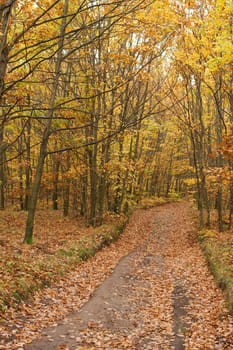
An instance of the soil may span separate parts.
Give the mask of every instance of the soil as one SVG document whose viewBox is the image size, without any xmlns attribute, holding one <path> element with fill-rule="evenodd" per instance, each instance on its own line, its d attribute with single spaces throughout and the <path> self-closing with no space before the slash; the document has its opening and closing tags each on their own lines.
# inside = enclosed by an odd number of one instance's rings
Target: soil
<svg viewBox="0 0 233 350">
<path fill-rule="evenodd" d="M 76 274 L 83 272 L 92 287 L 88 292 L 82 291 L 84 297 L 81 303 L 73 302 L 73 309 L 68 312 L 68 308 L 64 307 L 63 320 L 59 311 L 60 321 L 45 328 L 45 317 L 41 319 L 42 327 L 37 325 L 33 335 L 33 328 L 29 326 L 30 321 L 35 324 L 35 314 L 33 319 L 26 315 L 23 322 L 21 314 L 21 344 L 17 332 L 11 343 L 11 349 L 38 350 L 64 349 L 69 350 L 99 349 L 172 350 L 196 350 L 233 349 L 233 318 L 228 314 L 224 297 L 209 272 L 196 239 L 196 228 L 190 208 L 187 203 L 165 205 L 148 211 L 141 211 L 134 215 L 119 241 L 99 253 L 89 262 L 84 263 Z M 99 273 L 98 268 L 103 272 L 102 264 L 109 265 L 108 271 L 100 278 L 96 284 L 92 284 L 92 277 L 87 274 Z M 41 296 L 42 303 L 41 312 L 45 309 L 55 312 L 51 302 Z M 67 300 L 78 296 L 70 296 L 64 285 Z M 59 287 L 54 285 L 54 290 L 59 294 Z M 95 266 L 91 271 L 89 263 Z M 73 294 L 78 293 L 80 289 L 76 289 Z M 22 336 L 24 329 L 27 335 Z M 64 298 L 64 290 L 60 291 Z M 58 310 L 60 304 L 56 302 Z"/>
</svg>

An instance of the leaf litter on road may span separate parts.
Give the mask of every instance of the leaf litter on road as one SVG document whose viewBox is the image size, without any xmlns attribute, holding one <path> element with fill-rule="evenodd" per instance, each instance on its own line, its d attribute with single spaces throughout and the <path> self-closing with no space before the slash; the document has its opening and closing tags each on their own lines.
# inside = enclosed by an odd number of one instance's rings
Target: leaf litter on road
<svg viewBox="0 0 233 350">
<path fill-rule="evenodd" d="M 75 271 L 63 277 L 60 282 L 42 292 L 37 292 L 32 304 L 23 304 L 17 312 L 13 309 L 8 312 L 9 323 L 2 326 L 1 349 L 39 349 L 38 344 L 46 344 L 46 349 L 62 349 L 77 350 L 106 349 L 165 350 L 174 349 L 178 349 L 195 350 L 233 349 L 233 319 L 228 313 L 223 294 L 210 274 L 196 238 L 196 228 L 190 219 L 187 203 L 167 205 L 145 211 L 141 210 L 134 213 L 122 236 L 118 241 L 99 252 L 91 259 L 80 264 Z M 106 300 L 102 300 L 102 309 L 98 309 L 98 314 L 87 313 L 85 317 L 86 323 L 82 323 L 82 306 L 84 311 L 89 299 L 95 301 L 96 291 L 100 285 L 108 287 L 108 277 L 117 271 L 114 266 L 124 264 L 123 272 L 115 274 L 115 288 L 111 296 L 107 295 Z M 186 301 L 183 312 L 174 312 L 175 302 L 178 292 L 185 296 Z M 42 332 L 42 337 L 38 342 L 33 340 L 41 337 Z M 31 342 L 29 346 L 24 345 Z"/>
</svg>

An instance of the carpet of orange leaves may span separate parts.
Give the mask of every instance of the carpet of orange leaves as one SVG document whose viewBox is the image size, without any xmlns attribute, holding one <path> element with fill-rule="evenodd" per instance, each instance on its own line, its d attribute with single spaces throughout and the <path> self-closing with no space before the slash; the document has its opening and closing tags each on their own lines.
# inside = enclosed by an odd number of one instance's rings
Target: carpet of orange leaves
<svg viewBox="0 0 233 350">
<path fill-rule="evenodd" d="M 189 214 L 187 203 L 179 203 L 146 210 L 140 210 L 135 212 L 121 237 L 118 241 L 103 249 L 92 258 L 78 265 L 76 269 L 64 276 L 52 286 L 35 293 L 33 301 L 21 304 L 17 311 L 13 307 L 6 312 L 7 322 L 2 323 L 0 332 L 1 336 L 0 349 L 9 350 L 21 350 L 29 343 L 40 336 L 43 329 L 46 335 L 46 327 L 51 326 L 55 327 L 59 319 L 69 322 L 69 314 L 79 309 L 91 296 L 96 289 L 111 273 L 122 257 L 136 249 L 132 264 L 131 274 L 138 282 L 137 287 L 131 290 L 132 302 L 126 310 L 122 304 L 121 317 L 129 320 L 134 326 L 134 331 L 117 332 L 113 329 L 104 327 L 93 322 L 81 334 L 70 334 L 73 346 L 67 346 L 65 337 L 61 338 L 60 349 L 100 349 L 165 350 L 177 349 L 175 341 L 177 337 L 182 338 L 185 350 L 216 350 L 221 349 L 228 350 L 233 349 L 233 320 L 227 311 L 226 304 L 223 294 L 210 274 L 196 238 L 196 228 Z M 181 286 L 187 300 L 184 316 L 184 329 L 179 329 L 179 334 L 174 334 L 175 311 L 174 306 L 175 291 L 177 286 Z M 59 349 L 59 347 L 53 347 L 54 338 L 47 338 L 48 349 Z"/>
</svg>

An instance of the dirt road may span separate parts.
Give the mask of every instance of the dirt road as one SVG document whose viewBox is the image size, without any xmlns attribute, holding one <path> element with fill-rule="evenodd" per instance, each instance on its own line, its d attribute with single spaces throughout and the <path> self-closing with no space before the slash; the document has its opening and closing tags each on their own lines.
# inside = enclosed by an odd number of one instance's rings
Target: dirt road
<svg viewBox="0 0 233 350">
<path fill-rule="evenodd" d="M 193 350 L 233 349 L 233 321 L 227 312 L 223 295 L 216 285 L 207 268 L 205 260 L 196 241 L 195 226 L 192 221 L 192 216 L 186 202 L 177 204 L 170 204 L 153 209 L 145 221 L 137 226 L 137 235 L 142 237 L 126 256 L 121 258 L 116 267 L 111 266 L 112 272 L 99 287 L 94 288 L 88 301 L 51 327 L 44 329 L 37 339 L 27 346 L 23 343 L 14 349 L 37 350 L 47 350 L 64 349 L 68 350 L 101 349 L 169 350 L 173 349 L 178 350 L 186 349 Z M 113 245 L 107 248 L 108 255 L 104 264 L 109 264 L 111 256 L 113 261 L 118 247 Z M 123 236 L 132 228 L 138 218 L 136 214 L 131 220 Z M 140 230 L 145 230 L 146 220 L 148 224 L 149 235 L 144 236 Z M 130 245 L 128 241 L 122 236 L 124 246 Z M 27 342 L 31 341 L 27 336 Z"/>
</svg>

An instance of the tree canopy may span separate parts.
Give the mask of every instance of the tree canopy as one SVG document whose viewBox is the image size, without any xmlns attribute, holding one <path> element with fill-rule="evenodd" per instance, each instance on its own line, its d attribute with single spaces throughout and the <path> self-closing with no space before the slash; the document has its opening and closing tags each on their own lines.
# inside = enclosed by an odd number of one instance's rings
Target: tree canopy
<svg viewBox="0 0 233 350">
<path fill-rule="evenodd" d="M 104 0 L 43 0 L 39 1 L 1 0 L 0 5 L 0 209 L 15 208 L 29 211 L 24 242 L 32 242 L 35 211 L 38 206 L 63 209 L 64 216 L 72 213 L 82 215 L 88 225 L 100 225 L 106 211 L 124 212 L 144 198 L 189 196 L 195 198 L 200 214 L 200 226 L 211 226 L 211 209 L 217 209 L 219 230 L 223 231 L 226 225 L 231 226 L 233 207 L 232 159 L 233 155 L 233 37 L 232 26 L 233 6 L 231 1 L 215 0 L 169 1 L 137 0 L 133 1 L 121 0 L 108 1 Z"/>
</svg>

